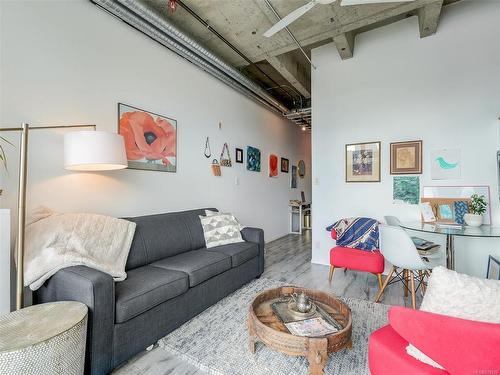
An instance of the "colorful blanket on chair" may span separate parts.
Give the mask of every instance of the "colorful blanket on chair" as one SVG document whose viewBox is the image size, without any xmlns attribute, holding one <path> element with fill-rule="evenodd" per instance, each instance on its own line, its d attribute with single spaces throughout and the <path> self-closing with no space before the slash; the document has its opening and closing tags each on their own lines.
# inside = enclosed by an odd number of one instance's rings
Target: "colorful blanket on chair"
<svg viewBox="0 0 500 375">
<path fill-rule="evenodd" d="M 346 218 L 340 220 L 326 228 L 327 231 L 335 230 L 337 235 L 336 242 L 338 246 L 354 248 L 357 249 L 371 251 L 379 248 L 379 231 L 378 229 L 379 221 L 369 218 L 361 217 L 355 217 L 353 218 Z"/>
</svg>

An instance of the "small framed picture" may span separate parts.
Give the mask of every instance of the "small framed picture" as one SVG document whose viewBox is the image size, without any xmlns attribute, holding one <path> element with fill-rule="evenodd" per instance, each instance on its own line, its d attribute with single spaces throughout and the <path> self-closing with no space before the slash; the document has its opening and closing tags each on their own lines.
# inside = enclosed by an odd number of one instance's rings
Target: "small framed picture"
<svg viewBox="0 0 500 375">
<path fill-rule="evenodd" d="M 390 144 L 390 174 L 422 174 L 422 141 L 420 140 L 414 141 L 396 142 Z"/>
<path fill-rule="evenodd" d="M 438 207 L 438 219 L 441 221 L 446 221 L 453 222 L 454 220 L 454 208 L 452 204 L 439 204 Z"/>
<path fill-rule="evenodd" d="M 281 157 L 281 172 L 285 173 L 289 173 L 289 159 Z"/>
<path fill-rule="evenodd" d="M 237 148 L 236 147 L 235 155 L 235 159 L 236 163 L 243 163 L 243 149 Z"/>
<path fill-rule="evenodd" d="M 500 280 L 500 260 L 496 259 L 496 258 L 490 255 L 488 261 L 487 275 L 486 277 L 487 279 Z"/>
<path fill-rule="evenodd" d="M 376 142 L 369 142 L 353 144 L 347 144 L 345 147 L 345 156 L 346 182 L 350 183 L 355 182 L 380 182 L 381 179 L 380 166 L 381 141 Z"/>
</svg>

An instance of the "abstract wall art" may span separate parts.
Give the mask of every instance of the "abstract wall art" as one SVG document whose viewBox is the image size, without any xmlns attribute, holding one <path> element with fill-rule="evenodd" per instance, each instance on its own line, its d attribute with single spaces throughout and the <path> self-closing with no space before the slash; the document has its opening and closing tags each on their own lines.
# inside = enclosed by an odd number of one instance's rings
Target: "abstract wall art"
<svg viewBox="0 0 500 375">
<path fill-rule="evenodd" d="M 346 182 L 380 182 L 380 150 L 381 142 L 365 142 L 367 143 L 347 144 L 345 147 L 345 154 Z"/>
<path fill-rule="evenodd" d="M 269 157 L 269 177 L 277 177 L 278 175 L 278 156 L 274 154 L 270 154 Z"/>
<path fill-rule="evenodd" d="M 304 160 L 299 160 L 298 165 L 298 174 L 301 179 L 303 179 L 305 176 L 306 172 L 306 168 Z"/>
<path fill-rule="evenodd" d="M 431 178 L 434 180 L 438 180 L 459 179 L 461 176 L 461 153 L 460 149 L 443 149 L 439 150 L 433 150 L 431 153 Z"/>
<path fill-rule="evenodd" d="M 393 179 L 393 199 L 394 203 L 419 204 L 420 198 L 420 180 L 418 176 L 395 176 Z"/>
<path fill-rule="evenodd" d="M 291 174 L 290 187 L 293 188 L 297 188 L 297 166 L 292 165 L 291 168 Z"/>
<path fill-rule="evenodd" d="M 247 170 L 256 172 L 260 172 L 261 168 L 261 153 L 259 149 L 251 146 L 247 146 Z"/>
<path fill-rule="evenodd" d="M 289 173 L 289 159 L 281 157 L 281 172 L 285 173 Z"/>
<path fill-rule="evenodd" d="M 422 174 L 422 140 L 417 141 L 411 141 L 391 143 L 390 146 L 390 174 Z"/>
<path fill-rule="evenodd" d="M 243 163 L 243 149 L 237 148 L 235 150 L 235 159 L 236 163 Z"/>
<path fill-rule="evenodd" d="M 118 103 L 118 132 L 124 137 L 126 153 L 128 161 L 128 168 L 135 169 L 172 172 L 176 172 L 177 160 L 177 121 L 173 119 L 121 103 Z"/>
</svg>

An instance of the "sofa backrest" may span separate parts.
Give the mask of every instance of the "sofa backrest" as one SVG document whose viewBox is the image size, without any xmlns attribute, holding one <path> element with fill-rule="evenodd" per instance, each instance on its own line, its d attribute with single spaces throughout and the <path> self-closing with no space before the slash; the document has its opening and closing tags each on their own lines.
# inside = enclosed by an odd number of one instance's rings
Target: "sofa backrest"
<svg viewBox="0 0 500 375">
<path fill-rule="evenodd" d="M 124 218 L 137 224 L 134 237 L 126 264 L 126 270 L 136 268 L 170 256 L 201 248 L 205 246 L 205 241 L 203 231 L 199 217 L 201 215 L 205 215 L 205 209 L 197 209 L 188 211 L 176 212 L 128 218 Z M 208 210 L 217 211 L 215 208 L 207 208 Z"/>
</svg>

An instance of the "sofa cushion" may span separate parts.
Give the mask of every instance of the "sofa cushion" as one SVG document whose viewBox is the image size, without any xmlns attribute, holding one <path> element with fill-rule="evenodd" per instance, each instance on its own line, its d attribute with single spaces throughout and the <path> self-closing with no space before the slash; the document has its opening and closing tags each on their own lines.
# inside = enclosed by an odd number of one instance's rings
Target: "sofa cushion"
<svg viewBox="0 0 500 375">
<path fill-rule="evenodd" d="M 182 271 L 189 275 L 189 286 L 192 287 L 231 268 L 231 257 L 221 253 L 204 250 L 194 250 L 174 256 L 152 263 L 151 266 L 169 270 Z"/>
<path fill-rule="evenodd" d="M 135 234 L 126 264 L 126 270 L 149 264 L 164 258 L 204 247 L 205 241 L 202 227 L 200 222 L 199 215 L 205 215 L 205 209 L 194 210 L 136 217 L 126 219 L 137 223 Z M 216 209 L 209 209 L 215 212 Z"/>
<path fill-rule="evenodd" d="M 421 375 L 425 374 L 432 375 L 445 375 L 449 372 L 432 367 L 413 358 L 406 353 L 405 349 L 408 344 L 389 324 L 372 333 L 369 339 L 369 348 L 368 352 L 369 360 L 369 368 L 372 375 L 397 375 L 401 374 L 410 375 Z"/>
<path fill-rule="evenodd" d="M 259 252 L 258 245 L 254 243 L 248 242 L 243 242 L 239 243 L 230 244 L 214 247 L 207 249 L 207 251 L 212 251 L 220 253 L 227 255 L 231 257 L 232 267 L 236 267 L 257 256 Z"/>
<path fill-rule="evenodd" d="M 115 283 L 115 301 L 116 305 L 115 314 L 115 319 L 116 323 L 122 323 L 160 304 L 185 292 L 188 290 L 188 274 L 177 271 L 148 266 L 143 266 L 127 272 L 127 280 Z"/>
</svg>

